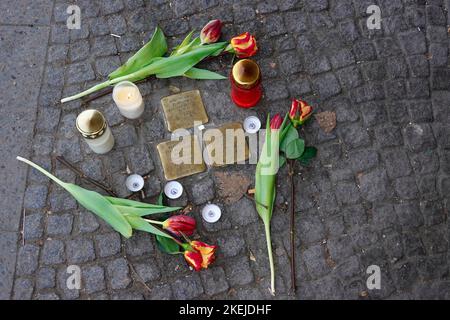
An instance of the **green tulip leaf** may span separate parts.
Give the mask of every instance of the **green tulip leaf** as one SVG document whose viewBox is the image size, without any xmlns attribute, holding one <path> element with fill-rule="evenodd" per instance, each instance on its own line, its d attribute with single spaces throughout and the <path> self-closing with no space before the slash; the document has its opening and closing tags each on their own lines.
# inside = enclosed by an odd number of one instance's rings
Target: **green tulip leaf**
<svg viewBox="0 0 450 320">
<path fill-rule="evenodd" d="M 226 79 L 226 77 L 218 73 L 211 71 L 194 67 L 190 69 L 184 74 L 185 77 L 193 79 L 210 80 L 221 80 Z"/>
<path fill-rule="evenodd" d="M 152 59 L 156 57 L 162 57 L 167 51 L 167 43 L 164 35 L 162 30 L 157 26 L 149 42 L 145 45 L 131 57 L 127 61 L 126 63 L 108 75 L 108 79 L 112 79 L 124 76 L 132 73 L 151 63 Z"/>
<path fill-rule="evenodd" d="M 96 192 L 85 189 L 73 184 L 64 182 L 53 175 L 44 169 L 30 161 L 21 157 L 17 157 L 18 160 L 26 163 L 39 171 L 59 185 L 71 194 L 83 207 L 97 215 L 108 223 L 115 230 L 127 238 L 131 237 L 132 233 L 132 229 L 130 225 L 117 208 L 113 205 L 102 195 Z"/>
<path fill-rule="evenodd" d="M 296 138 L 298 139 L 292 140 L 288 143 L 286 147 L 285 154 L 287 159 L 296 159 L 300 157 L 303 153 L 305 148 L 305 144 L 303 139 L 302 139 Z"/>
<path fill-rule="evenodd" d="M 279 158 L 279 168 L 281 168 L 285 165 L 286 161 L 286 157 L 282 155 L 280 155 Z"/>
<path fill-rule="evenodd" d="M 139 208 L 127 206 L 123 206 L 115 205 L 115 208 L 121 212 L 123 214 L 127 214 L 136 216 L 141 217 L 149 215 L 171 212 L 181 209 L 178 207 L 165 207 L 163 206 L 159 208 Z"/>
<path fill-rule="evenodd" d="M 316 157 L 317 152 L 317 148 L 310 146 L 306 147 L 302 155 L 298 158 L 297 159 L 300 163 L 301 165 L 306 166 L 310 164 L 311 160 L 315 157 Z"/>
<path fill-rule="evenodd" d="M 161 251 L 170 254 L 176 254 L 180 252 L 180 246 L 172 239 L 166 237 L 162 237 L 158 235 L 155 236 L 156 240 L 157 248 Z"/>
<path fill-rule="evenodd" d="M 164 237 L 171 238 L 173 237 L 162 231 L 151 224 L 142 218 L 137 216 L 131 215 L 124 215 L 124 216 L 129 223 L 133 229 L 150 233 Z"/>
<path fill-rule="evenodd" d="M 279 147 L 282 152 L 286 153 L 287 148 L 288 144 L 295 140 L 299 138 L 298 131 L 292 126 L 290 126 L 285 129 L 288 131 L 282 133 L 283 138 L 282 139 L 280 142 L 280 147 Z"/>
<path fill-rule="evenodd" d="M 158 197 L 157 201 L 157 205 L 163 206 L 164 202 L 164 193 L 162 190 Z"/>
</svg>

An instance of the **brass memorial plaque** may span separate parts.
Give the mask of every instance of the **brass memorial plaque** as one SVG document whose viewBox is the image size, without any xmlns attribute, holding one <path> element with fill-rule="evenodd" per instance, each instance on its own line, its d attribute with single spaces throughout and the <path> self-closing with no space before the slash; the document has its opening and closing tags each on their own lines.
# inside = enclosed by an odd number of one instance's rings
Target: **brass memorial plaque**
<svg viewBox="0 0 450 320">
<path fill-rule="evenodd" d="M 227 165 L 227 164 L 242 163 L 249 159 L 249 149 L 241 123 L 237 122 L 226 124 L 218 128 L 207 129 L 203 135 L 203 139 L 207 153 L 207 158 L 206 160 L 208 164 L 215 167 Z"/>
<path fill-rule="evenodd" d="M 166 180 L 173 180 L 202 172 L 206 170 L 206 166 L 203 160 L 201 148 L 197 137 L 192 135 L 188 135 L 179 138 L 179 140 L 163 142 L 157 145 L 157 147 L 163 168 Z"/>
<path fill-rule="evenodd" d="M 193 90 L 168 96 L 161 99 L 163 109 L 165 116 L 168 129 L 171 132 L 181 128 L 190 128 L 194 127 L 194 121 L 197 126 L 208 122 L 208 118 L 199 90 Z"/>
</svg>

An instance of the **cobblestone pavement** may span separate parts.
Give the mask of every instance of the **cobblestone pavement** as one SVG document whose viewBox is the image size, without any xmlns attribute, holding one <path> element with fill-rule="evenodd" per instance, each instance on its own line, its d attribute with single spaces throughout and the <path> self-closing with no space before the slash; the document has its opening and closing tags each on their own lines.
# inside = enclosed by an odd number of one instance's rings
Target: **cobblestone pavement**
<svg viewBox="0 0 450 320">
<path fill-rule="evenodd" d="M 245 198 L 227 206 L 215 195 L 216 172 L 239 172 L 253 179 L 254 165 L 224 167 L 181 180 L 189 194 L 177 203 L 193 202 L 201 238 L 220 246 L 217 262 L 210 269 L 197 273 L 190 271 L 181 256 L 170 256 L 157 251 L 152 235 L 138 233 L 127 241 L 79 206 L 67 193 L 44 177 L 14 160 L 17 154 L 30 158 L 65 180 L 82 184 L 72 173 L 55 161 L 54 155 L 63 155 L 93 177 L 110 185 L 122 196 L 128 195 L 124 185 L 127 166 L 135 172 L 152 176 L 146 187 L 149 197 L 157 196 L 165 182 L 155 147 L 156 143 L 168 138 L 160 105 L 160 98 L 169 94 L 169 85 L 185 90 L 200 88 L 212 127 L 254 114 L 265 120 L 267 112 L 286 112 L 292 97 L 303 97 L 319 111 L 329 110 L 337 113 L 337 128 L 326 135 L 313 120 L 302 134 L 319 149 L 318 159 L 311 168 L 301 168 L 297 181 L 297 283 L 299 288 L 296 298 L 288 295 L 290 277 L 289 258 L 288 215 L 283 209 L 288 190 L 281 179 L 272 226 L 277 275 L 277 299 L 316 299 L 320 298 L 371 299 L 450 298 L 448 209 L 450 205 L 450 115 L 449 23 L 448 0 L 290 0 L 268 1 L 196 0 L 26 1 L 0 0 L 0 40 L 2 165 L 0 248 L 0 299 L 35 299 L 270 299 L 266 247 L 262 225 L 251 201 Z M 224 39 L 248 30 L 256 35 L 260 50 L 256 58 L 261 65 L 264 79 L 265 96 L 258 108 L 248 111 L 235 108 L 229 99 L 229 81 L 196 81 L 185 79 L 151 80 L 139 86 L 146 100 L 146 112 L 142 119 L 132 121 L 122 118 L 109 95 L 84 105 L 77 101 L 61 105 L 60 99 L 97 82 L 122 63 L 148 39 L 158 23 L 174 44 L 193 28 L 199 28 L 211 18 L 218 18 L 225 22 Z M 101 156 L 91 153 L 76 131 L 74 119 L 87 106 L 104 112 L 116 138 L 116 145 L 111 153 Z M 209 201 L 220 204 L 224 213 L 220 222 L 210 225 L 202 222 L 199 211 Z M 66 286 L 66 267 L 72 263 L 82 267 L 82 290 L 68 290 Z M 67 30 L 66 25 L 66 7 L 74 2 L 82 9 L 81 30 Z M 381 30 L 368 30 L 366 8 L 372 4 L 379 4 L 382 17 Z M 381 290 L 368 290 L 366 268 L 374 263 L 382 269 Z M 228 57 L 207 62 L 208 67 L 226 73 L 232 60 Z M 137 280 L 136 272 L 144 280 L 149 290 Z M 25 238 L 20 237 L 23 224 Z"/>
</svg>

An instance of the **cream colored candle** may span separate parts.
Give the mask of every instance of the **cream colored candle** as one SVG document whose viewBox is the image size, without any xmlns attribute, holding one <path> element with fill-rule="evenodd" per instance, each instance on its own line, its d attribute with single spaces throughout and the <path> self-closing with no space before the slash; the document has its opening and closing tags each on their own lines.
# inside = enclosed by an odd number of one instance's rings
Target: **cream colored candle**
<svg viewBox="0 0 450 320">
<path fill-rule="evenodd" d="M 78 130 L 83 136 L 85 141 L 94 152 L 100 154 L 104 154 L 108 152 L 113 148 L 114 144 L 114 138 L 110 129 L 106 122 L 105 118 L 99 111 L 95 110 L 86 110 L 79 114 L 76 120 L 76 126 Z"/>
<path fill-rule="evenodd" d="M 144 110 L 144 104 L 142 96 L 137 86 L 133 83 L 129 81 L 124 81 L 119 83 L 114 87 L 113 92 L 113 99 L 118 107 L 121 114 L 125 117 L 130 119 L 134 119 L 139 118 L 142 114 Z"/>
</svg>

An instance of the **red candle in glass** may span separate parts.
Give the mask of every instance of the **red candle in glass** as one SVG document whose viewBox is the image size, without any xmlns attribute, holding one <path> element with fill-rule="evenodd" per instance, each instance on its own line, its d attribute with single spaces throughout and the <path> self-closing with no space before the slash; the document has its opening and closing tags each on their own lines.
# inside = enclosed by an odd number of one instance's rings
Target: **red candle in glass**
<svg viewBox="0 0 450 320">
<path fill-rule="evenodd" d="M 233 67 L 230 75 L 231 87 L 231 98 L 236 105 L 243 108 L 249 108 L 253 107 L 258 103 L 262 96 L 261 77 L 260 69 L 256 62 L 249 59 L 244 59 L 237 62 Z"/>
</svg>

